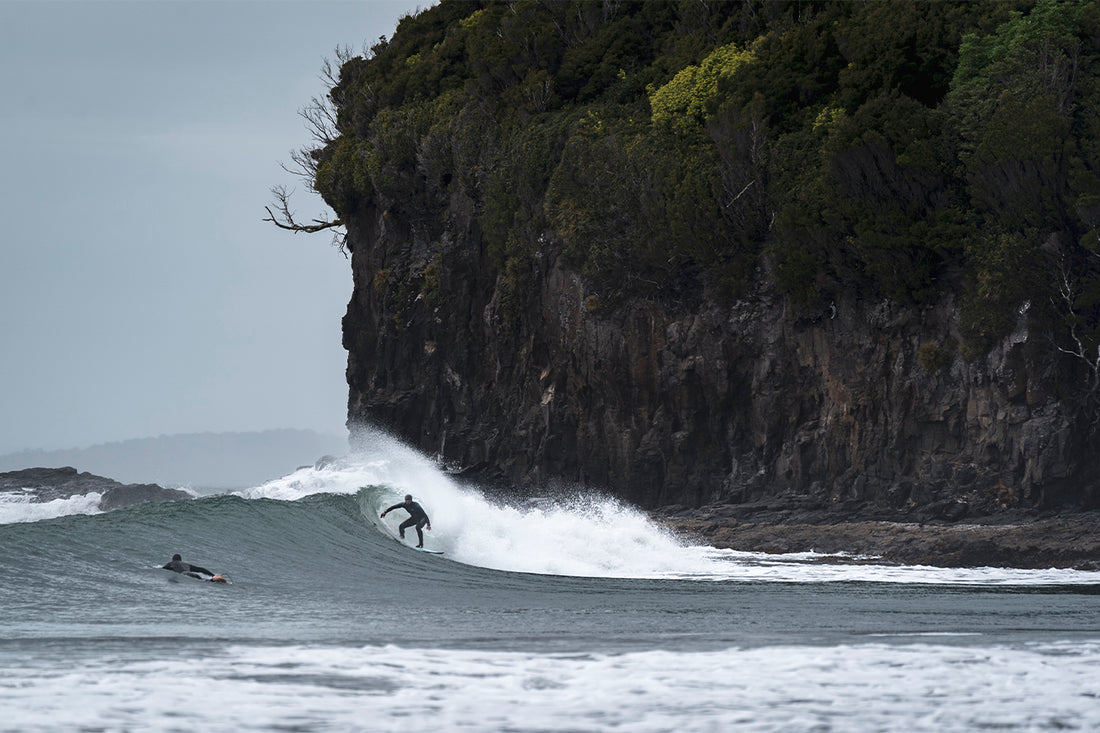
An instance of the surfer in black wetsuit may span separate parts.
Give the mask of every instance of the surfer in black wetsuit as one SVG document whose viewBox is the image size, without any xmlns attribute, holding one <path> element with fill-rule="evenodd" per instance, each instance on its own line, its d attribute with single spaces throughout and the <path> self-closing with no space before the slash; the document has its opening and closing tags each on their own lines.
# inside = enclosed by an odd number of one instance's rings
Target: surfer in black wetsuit
<svg viewBox="0 0 1100 733">
<path fill-rule="evenodd" d="M 388 512 L 398 509 L 404 509 L 411 515 L 399 527 L 399 537 L 404 540 L 404 532 L 407 527 L 415 525 L 419 541 L 418 548 L 423 548 L 423 542 L 424 540 L 422 528 L 426 526 L 427 530 L 431 530 L 430 520 L 422 507 L 417 503 L 413 501 L 412 495 L 406 495 L 403 503 L 399 503 L 392 506 L 382 512 L 380 517 L 384 518 Z"/>
<path fill-rule="evenodd" d="M 226 583 L 226 579 L 221 576 L 201 567 L 183 562 L 180 554 L 175 554 L 170 562 L 161 567 L 166 569 L 192 577 L 201 580 L 208 580 L 213 582 Z"/>
</svg>

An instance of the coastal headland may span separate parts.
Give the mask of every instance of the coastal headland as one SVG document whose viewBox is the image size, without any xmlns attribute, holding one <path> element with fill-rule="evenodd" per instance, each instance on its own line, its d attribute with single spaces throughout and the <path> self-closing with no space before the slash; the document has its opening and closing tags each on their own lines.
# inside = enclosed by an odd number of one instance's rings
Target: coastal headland
<svg viewBox="0 0 1100 733">
<path fill-rule="evenodd" d="M 1093 512 L 1100 510 L 1100 171 L 1100 14 L 1095 3 L 662 3 L 443 3 L 411 17 L 363 56 L 345 59 L 330 94 L 332 128 L 309 154 L 311 183 L 335 214 L 330 221 L 296 225 L 284 198 L 282 227 L 304 231 L 343 227 L 339 244 L 350 259 L 353 291 L 341 328 L 348 359 L 348 425 L 375 425 L 476 479 L 536 493 L 577 486 L 639 506 L 714 544 L 747 549 L 843 551 L 927 564 L 1083 565 L 1095 561 Z"/>
</svg>

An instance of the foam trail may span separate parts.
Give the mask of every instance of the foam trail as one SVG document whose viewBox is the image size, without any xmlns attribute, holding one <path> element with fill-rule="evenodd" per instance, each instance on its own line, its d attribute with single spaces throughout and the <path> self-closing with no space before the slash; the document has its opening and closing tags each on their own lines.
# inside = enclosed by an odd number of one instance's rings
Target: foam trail
<svg viewBox="0 0 1100 733">
<path fill-rule="evenodd" d="M 657 527 L 643 514 L 612 499 L 597 496 L 579 497 L 532 507 L 515 507 L 492 504 L 477 494 L 460 492 L 444 499 L 445 516 L 457 519 L 454 525 L 439 522 L 440 538 L 456 560 L 470 564 L 503 570 L 588 577 L 656 577 L 681 574 L 698 560 L 690 548 L 685 548 L 670 534 Z"/>
<path fill-rule="evenodd" d="M 406 493 L 412 494 L 434 520 L 433 530 L 426 532 L 426 546 L 444 550 L 454 560 L 476 566 L 521 572 L 598 577 L 651 577 L 680 572 L 685 568 L 682 545 L 670 534 L 657 527 L 643 513 L 605 497 L 582 497 L 530 507 L 515 507 L 494 503 L 479 492 L 459 486 L 433 461 L 391 437 L 377 432 L 369 434 L 362 452 L 313 468 L 301 469 L 288 476 L 238 493 L 246 498 L 298 499 L 314 493 L 357 493 L 364 487 L 381 487 L 366 498 L 363 514 L 379 525 L 378 512 L 400 501 Z M 392 533 L 406 515 L 398 510 L 384 521 Z"/>
<path fill-rule="evenodd" d="M 516 572 L 591 577 L 652 578 L 764 582 L 873 582 L 992 585 L 1100 584 L 1100 573 L 1068 570 L 1026 570 L 991 568 L 947 568 L 883 565 L 867 560 L 804 553 L 787 555 L 737 552 L 683 542 L 640 511 L 609 497 L 589 494 L 509 506 L 456 483 L 435 462 L 390 436 L 375 431 L 364 440 L 361 452 L 238 493 L 247 498 L 294 500 L 316 493 L 358 494 L 365 520 L 392 534 L 406 515 L 399 510 L 380 521 L 378 513 L 411 493 L 433 519 L 433 530 L 424 532 L 426 547 L 444 550 L 448 559 L 475 566 Z"/>
<path fill-rule="evenodd" d="M 0 689 L 11 730 L 125 730 L 146 728 L 205 730 L 268 730 L 284 728 L 354 730 L 436 733 L 442 731 L 527 730 L 657 733 L 664 732 L 839 730 L 937 733 L 980 730 L 1099 730 L 1100 709 L 1095 700 L 1095 669 L 1100 660 L 1098 641 L 1078 641 L 973 647 L 931 643 L 766 646 L 685 653 L 658 649 L 623 653 L 544 653 L 381 646 L 229 645 L 214 655 L 167 654 L 153 661 L 125 654 L 109 661 L 66 660 L 63 670 L 30 656 L 0 658 L 0 679 L 16 680 Z M 194 705 L 195 699 L 217 699 L 220 705 Z M 409 714 L 430 705 L 431 715 Z M 371 710 L 370 726 L 364 725 L 364 708 Z"/>
</svg>

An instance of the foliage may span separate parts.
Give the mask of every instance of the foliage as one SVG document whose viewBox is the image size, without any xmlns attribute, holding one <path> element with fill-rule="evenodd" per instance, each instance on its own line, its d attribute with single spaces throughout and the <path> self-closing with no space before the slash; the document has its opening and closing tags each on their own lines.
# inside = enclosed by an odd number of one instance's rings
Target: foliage
<svg viewBox="0 0 1100 733">
<path fill-rule="evenodd" d="M 484 248 L 478 260 L 494 270 L 510 312 L 521 313 L 535 256 L 563 256 L 585 275 L 602 313 L 629 296 L 683 303 L 744 295 L 760 270 L 772 273 L 785 293 L 814 309 L 846 292 L 919 304 L 950 288 L 960 294 L 969 349 L 982 349 L 1012 327 L 1022 302 L 1050 302 L 1052 284 L 1065 272 L 1073 294 L 1061 313 L 1082 333 L 1100 334 L 1100 229 L 1100 15 L 1094 0 L 977 3 L 797 2 L 730 3 L 556 0 L 446 0 L 401 22 L 393 39 L 379 39 L 368 58 L 349 60 L 331 94 L 340 136 L 317 153 L 317 188 L 341 217 L 370 209 L 404 223 L 425 242 L 454 241 Z M 420 268 L 428 294 L 453 252 L 426 253 Z"/>
<path fill-rule="evenodd" d="M 1018 317 L 1031 308 L 1031 296 L 1046 298 L 1050 295 L 1043 286 L 1041 253 L 1031 237 L 1024 232 L 990 234 L 972 241 L 966 249 L 973 273 L 973 286 L 967 292 L 962 304 L 963 330 L 968 352 L 974 354 L 982 352 L 1013 327 Z"/>
<path fill-rule="evenodd" d="M 748 50 L 738 50 L 737 44 L 732 43 L 713 50 L 698 66 L 690 65 L 679 72 L 670 81 L 659 88 L 652 90 L 649 96 L 653 122 L 659 124 L 673 124 L 677 122 L 705 123 L 708 108 L 717 96 L 719 79 L 733 77 L 738 69 L 752 60 L 752 53 Z"/>
</svg>

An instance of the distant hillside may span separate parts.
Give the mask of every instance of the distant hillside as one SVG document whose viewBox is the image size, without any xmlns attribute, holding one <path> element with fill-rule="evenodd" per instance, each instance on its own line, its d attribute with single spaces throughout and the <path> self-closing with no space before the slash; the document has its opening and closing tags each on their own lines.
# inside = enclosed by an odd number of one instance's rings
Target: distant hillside
<svg viewBox="0 0 1100 733">
<path fill-rule="evenodd" d="M 347 438 L 333 434 L 323 434 L 308 430 L 283 429 L 259 432 L 205 433 L 171 435 L 101 444 L 86 448 L 47 451 L 27 450 L 0 456 L 0 471 L 20 470 L 25 468 L 70 466 L 127 483 L 156 483 L 166 487 L 185 486 L 196 488 L 236 488 L 250 486 L 290 473 L 301 465 L 312 464 L 322 455 L 347 453 Z"/>
</svg>

